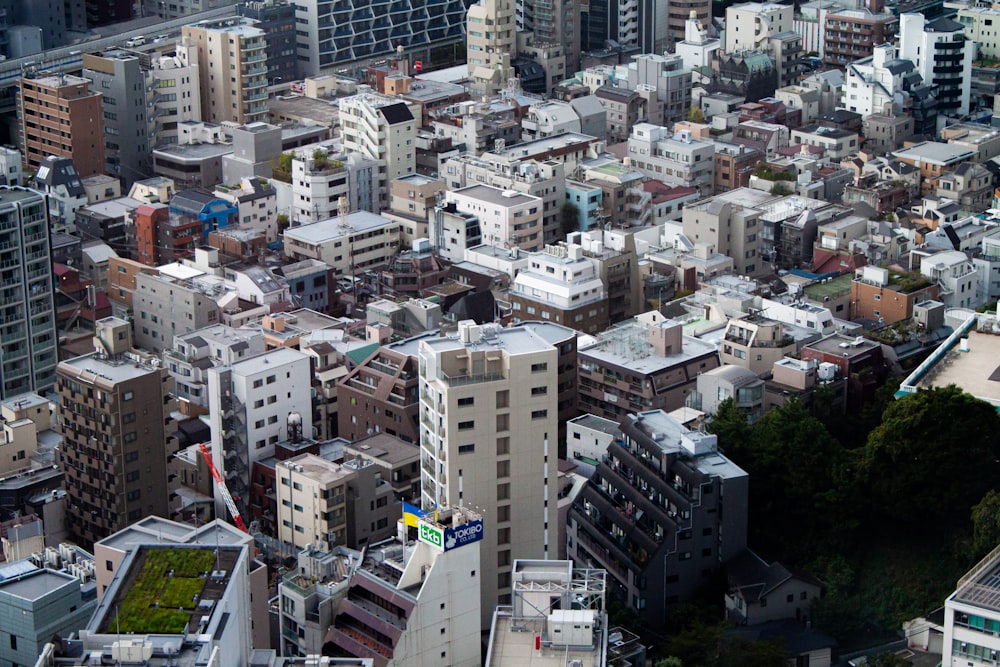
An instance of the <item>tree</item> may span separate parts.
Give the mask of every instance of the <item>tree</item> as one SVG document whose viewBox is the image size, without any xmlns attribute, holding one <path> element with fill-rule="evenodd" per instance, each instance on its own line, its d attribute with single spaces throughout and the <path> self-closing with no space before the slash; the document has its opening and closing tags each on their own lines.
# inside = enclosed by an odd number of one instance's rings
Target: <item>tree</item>
<svg viewBox="0 0 1000 667">
<path fill-rule="evenodd" d="M 973 548 L 975 556 L 982 556 L 1000 544 L 1000 492 L 992 488 L 972 509 L 971 516 L 973 527 Z"/>
<path fill-rule="evenodd" d="M 858 460 L 859 481 L 868 489 L 872 508 L 886 518 L 914 527 L 924 527 L 937 520 L 953 527 L 968 520 L 970 508 L 981 500 L 1000 478 L 1000 420 L 993 406 L 966 393 L 954 386 L 919 391 L 893 402 L 884 411 L 881 423 L 870 434 Z"/>
<path fill-rule="evenodd" d="M 294 153 L 289 152 L 282 153 L 272 159 L 270 165 L 272 169 L 272 177 L 276 179 L 287 183 L 291 183 L 292 165 L 294 157 Z"/>
<path fill-rule="evenodd" d="M 718 662 L 719 667 L 786 667 L 789 663 L 788 654 L 782 646 L 774 642 L 765 640 L 751 642 L 743 639 L 735 639 L 723 642 Z"/>
<path fill-rule="evenodd" d="M 739 410 L 732 398 L 727 398 L 721 402 L 707 427 L 709 431 L 717 436 L 719 447 L 731 455 L 741 449 L 745 450 L 750 441 L 751 428 L 748 423 L 746 415 Z"/>
<path fill-rule="evenodd" d="M 669 656 L 655 662 L 654 665 L 656 667 L 683 667 L 683 663 L 681 659 L 675 656 Z"/>
<path fill-rule="evenodd" d="M 277 223 L 278 229 L 279 234 L 284 232 L 288 228 L 290 224 L 290 220 L 288 214 L 278 214 L 276 219 Z"/>
<path fill-rule="evenodd" d="M 675 634 L 668 639 L 666 648 L 669 655 L 681 661 L 683 667 L 713 667 L 718 656 L 718 647 L 722 637 L 722 624 L 713 624 L 704 622 L 700 620 L 692 620 L 687 623 Z"/>
<path fill-rule="evenodd" d="M 690 109 L 689 113 L 687 117 L 687 121 L 694 123 L 705 123 L 705 117 L 703 111 L 696 105 L 692 105 Z"/>
<path fill-rule="evenodd" d="M 568 201 L 563 204 L 561 211 L 561 227 L 564 237 L 572 232 L 580 230 L 580 215 L 579 208 L 574 204 Z"/>
<path fill-rule="evenodd" d="M 786 196 L 792 194 L 791 188 L 781 182 L 775 182 L 773 186 L 771 187 L 770 194 L 777 196 Z"/>
</svg>

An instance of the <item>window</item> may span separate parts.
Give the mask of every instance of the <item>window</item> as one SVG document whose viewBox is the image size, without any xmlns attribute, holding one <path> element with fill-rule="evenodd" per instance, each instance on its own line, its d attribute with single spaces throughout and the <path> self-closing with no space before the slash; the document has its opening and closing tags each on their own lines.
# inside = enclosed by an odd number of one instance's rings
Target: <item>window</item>
<svg viewBox="0 0 1000 667">
<path fill-rule="evenodd" d="M 459 454 L 463 454 L 472 453 L 475 451 L 475 444 L 467 444 L 465 445 L 460 445 L 458 449 Z"/>
<path fill-rule="evenodd" d="M 510 464 L 509 460 L 504 460 L 496 462 L 497 470 L 497 477 L 499 478 L 510 477 Z"/>
<path fill-rule="evenodd" d="M 458 430 L 469 430 L 474 428 L 475 424 L 474 420 L 459 422 L 457 426 Z"/>
<path fill-rule="evenodd" d="M 532 420 L 543 419 L 547 418 L 547 410 L 538 410 L 536 411 L 532 411 L 531 416 Z"/>
<path fill-rule="evenodd" d="M 543 372 L 547 371 L 547 362 L 542 362 L 540 363 L 532 364 L 531 368 L 531 372 L 534 373 L 539 372 Z"/>
<path fill-rule="evenodd" d="M 128 391 L 124 393 L 122 397 L 123 401 L 129 401 L 133 400 L 134 394 L 132 391 Z"/>
<path fill-rule="evenodd" d="M 464 398 L 459 398 L 456 404 L 460 407 L 466 407 L 474 405 L 474 397 L 466 397 Z"/>
<path fill-rule="evenodd" d="M 531 396 L 541 396 L 547 394 L 547 387 L 542 386 L 540 387 L 533 387 L 531 391 Z"/>
</svg>

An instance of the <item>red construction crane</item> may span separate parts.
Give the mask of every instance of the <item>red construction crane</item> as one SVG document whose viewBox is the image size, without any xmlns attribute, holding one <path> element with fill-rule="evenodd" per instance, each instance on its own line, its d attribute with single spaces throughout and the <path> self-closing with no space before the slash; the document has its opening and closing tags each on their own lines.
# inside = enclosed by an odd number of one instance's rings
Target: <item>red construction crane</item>
<svg viewBox="0 0 1000 667">
<path fill-rule="evenodd" d="M 216 487 L 221 495 L 229 511 L 236 526 L 242 531 L 249 534 L 247 527 L 232 496 L 227 487 L 224 479 L 214 463 L 207 443 L 200 443 L 198 446 L 201 453 L 204 458 L 215 481 Z"/>
</svg>

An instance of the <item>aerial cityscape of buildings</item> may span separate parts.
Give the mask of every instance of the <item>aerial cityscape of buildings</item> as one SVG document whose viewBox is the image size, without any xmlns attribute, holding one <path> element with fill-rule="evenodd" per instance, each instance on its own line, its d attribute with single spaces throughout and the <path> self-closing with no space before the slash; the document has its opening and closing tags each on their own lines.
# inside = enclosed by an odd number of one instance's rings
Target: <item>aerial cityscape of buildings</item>
<svg viewBox="0 0 1000 667">
<path fill-rule="evenodd" d="M 1000 663 L 1000 558 L 994 532 L 969 529 L 961 579 L 942 566 L 938 609 L 911 609 L 895 643 L 855 645 L 862 632 L 837 634 L 819 605 L 841 582 L 828 580 L 830 559 L 801 562 L 769 543 L 758 517 L 766 455 L 748 451 L 751 428 L 800 409 L 824 423 L 869 424 L 873 405 L 904 403 L 952 387 L 1000 412 L 1000 31 L 1000 7 L 981 0 L 812 0 L 801 2 L 459 0 L 0 0 L 0 449 L 0 667 L 150 666 L 675 667 L 676 611 L 709 595 L 722 624 L 704 664 L 856 665 L 886 649 L 902 664 L 983 667 Z M 774 663 L 721 658 L 741 643 L 776 646 Z"/>
</svg>

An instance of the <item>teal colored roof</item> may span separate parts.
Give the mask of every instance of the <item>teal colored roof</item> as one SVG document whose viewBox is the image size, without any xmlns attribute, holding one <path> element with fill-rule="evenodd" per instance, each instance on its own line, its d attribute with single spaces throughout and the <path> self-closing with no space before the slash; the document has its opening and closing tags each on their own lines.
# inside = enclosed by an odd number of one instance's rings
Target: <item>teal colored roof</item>
<svg viewBox="0 0 1000 667">
<path fill-rule="evenodd" d="M 763 53 L 756 53 L 749 56 L 745 59 L 745 63 L 750 71 L 756 71 L 766 69 L 770 69 L 772 65 L 769 57 Z"/>
<path fill-rule="evenodd" d="M 380 343 L 371 343 L 371 344 L 356 348 L 347 352 L 347 356 L 356 364 L 361 364 L 380 347 Z"/>
</svg>

